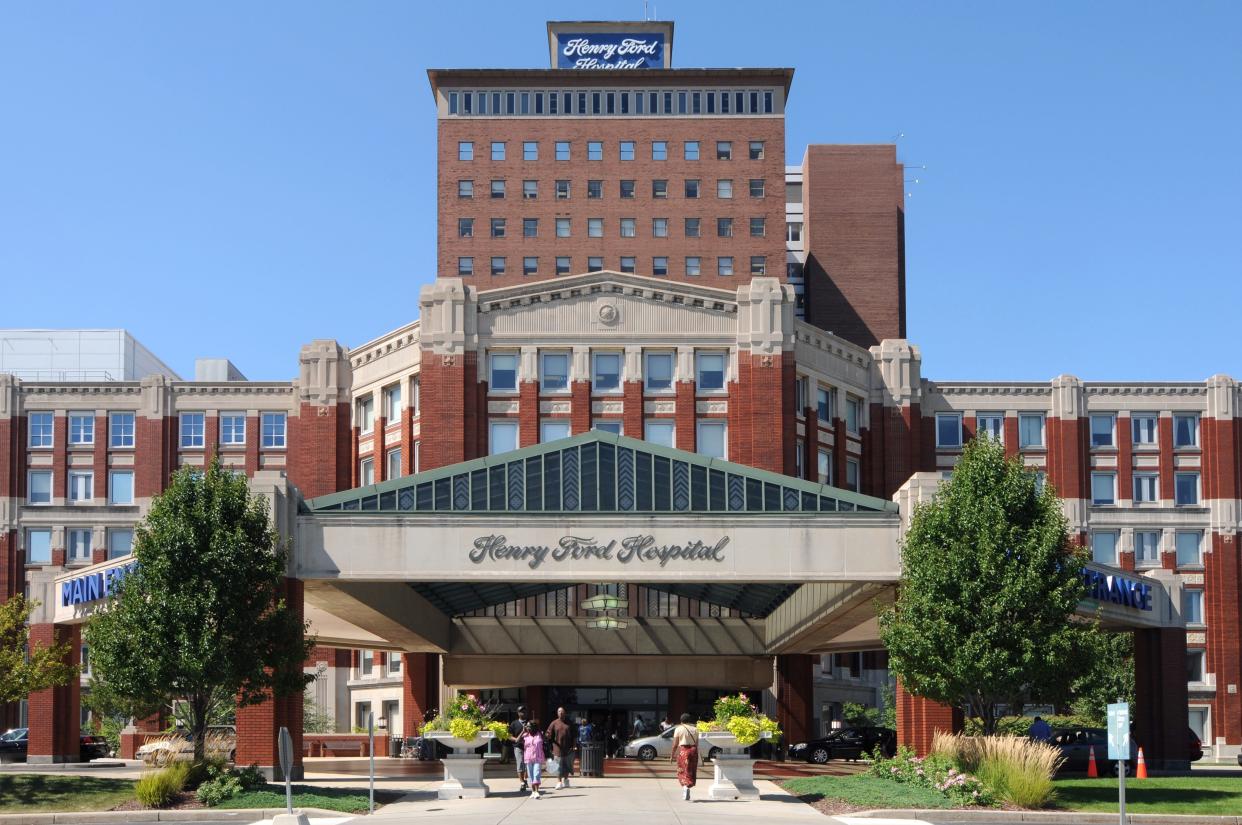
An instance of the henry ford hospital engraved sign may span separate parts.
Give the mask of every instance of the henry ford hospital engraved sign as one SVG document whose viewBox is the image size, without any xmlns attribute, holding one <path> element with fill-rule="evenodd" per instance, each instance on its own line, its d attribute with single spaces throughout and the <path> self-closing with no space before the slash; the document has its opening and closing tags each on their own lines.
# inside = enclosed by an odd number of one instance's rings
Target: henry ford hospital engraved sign
<svg viewBox="0 0 1242 825">
<path fill-rule="evenodd" d="M 695 539 L 683 544 L 658 544 L 652 535 L 639 535 L 603 541 L 590 537 L 564 536 L 554 546 L 542 545 L 509 545 L 504 535 L 496 534 L 476 538 L 469 553 L 470 560 L 475 563 L 510 561 L 524 561 L 532 569 L 536 569 L 546 561 L 559 562 L 571 560 L 599 559 L 623 564 L 651 562 L 663 567 L 671 561 L 680 560 L 696 562 L 722 562 L 729 537 L 722 537 L 713 544 Z"/>
</svg>

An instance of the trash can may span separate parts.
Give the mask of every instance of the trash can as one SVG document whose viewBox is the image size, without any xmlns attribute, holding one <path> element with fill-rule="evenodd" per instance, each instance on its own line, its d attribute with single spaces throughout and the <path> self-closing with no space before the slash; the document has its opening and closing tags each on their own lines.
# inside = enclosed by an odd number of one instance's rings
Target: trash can
<svg viewBox="0 0 1242 825">
<path fill-rule="evenodd" d="M 401 736 L 393 736 L 390 741 L 389 752 L 389 757 L 401 757 L 404 743 L 404 738 Z"/>
<path fill-rule="evenodd" d="M 588 742 L 580 744 L 580 772 L 582 776 L 595 777 L 604 777 L 604 755 L 605 747 L 603 742 Z"/>
</svg>

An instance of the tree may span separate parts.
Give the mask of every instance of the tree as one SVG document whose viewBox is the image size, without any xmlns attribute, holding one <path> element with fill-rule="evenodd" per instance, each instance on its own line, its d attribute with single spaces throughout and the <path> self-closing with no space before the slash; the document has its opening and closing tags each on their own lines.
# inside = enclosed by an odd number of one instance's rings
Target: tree
<svg viewBox="0 0 1242 825">
<path fill-rule="evenodd" d="M 22 595 L 16 594 L 0 605 L 0 704 L 22 700 L 31 693 L 68 683 L 78 675 L 78 667 L 66 663 L 70 653 L 70 644 L 30 646 L 28 621 L 31 613 L 40 603 L 26 601 Z"/>
<path fill-rule="evenodd" d="M 1072 696 L 1071 709 L 1074 714 L 1089 720 L 1099 726 L 1105 725 L 1107 704 L 1120 700 L 1133 704 L 1135 700 L 1135 683 L 1133 635 L 1129 633 L 1111 633 L 1101 632 L 1090 637 L 1089 664 L 1081 676 L 1073 681 L 1071 690 Z"/>
<path fill-rule="evenodd" d="M 1070 620 L 1086 590 L 1080 571 L 1086 551 L 1070 542 L 1067 523 L 1051 485 L 1037 492 L 1035 479 L 1017 458 L 1007 460 L 998 441 L 981 437 L 967 444 L 951 478 L 944 482 L 932 501 L 915 509 L 902 546 L 902 575 L 895 603 L 880 613 L 881 636 L 890 654 L 890 665 L 909 692 L 945 704 L 965 707 L 981 720 L 985 735 L 996 732 L 996 705 L 1003 703 L 1018 711 L 1027 701 L 1060 702 L 1067 697 L 1073 673 L 1079 672 L 1093 629 Z"/>
<path fill-rule="evenodd" d="M 136 528 L 133 553 L 137 566 L 123 581 L 111 600 L 88 622 L 86 633 L 95 673 L 110 692 L 136 706 L 172 705 L 193 738 L 195 760 L 204 757 L 206 729 L 213 715 L 234 702 L 240 707 L 299 693 L 310 679 L 301 668 L 312 646 L 304 625 L 281 597 L 287 558 L 270 523 L 266 501 L 249 494 L 246 480 L 223 469 L 217 459 L 205 472 L 188 468 L 175 473 L 167 490 L 153 501 L 146 519 Z"/>
</svg>

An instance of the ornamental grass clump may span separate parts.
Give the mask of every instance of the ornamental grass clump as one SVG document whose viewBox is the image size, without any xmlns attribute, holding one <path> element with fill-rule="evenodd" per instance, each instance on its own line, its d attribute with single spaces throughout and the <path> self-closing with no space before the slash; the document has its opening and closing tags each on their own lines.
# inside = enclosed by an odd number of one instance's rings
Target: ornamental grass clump
<svg viewBox="0 0 1242 825">
<path fill-rule="evenodd" d="M 976 774 L 995 797 L 1013 805 L 1026 808 L 1046 808 L 1055 801 L 1054 775 L 1064 761 L 1058 749 L 1049 744 L 1015 736 L 996 736 L 990 737 L 955 735 L 937 733 L 932 743 L 932 753 L 955 762 L 960 769 Z"/>
<path fill-rule="evenodd" d="M 425 724 L 420 731 L 425 736 L 428 732 L 442 731 L 447 732 L 454 737 L 466 740 L 473 740 L 483 731 L 491 731 L 496 739 L 503 741 L 511 738 L 507 725 L 503 722 L 493 719 L 494 710 L 482 705 L 474 696 L 464 693 L 458 693 L 446 710 Z"/>
<path fill-rule="evenodd" d="M 733 735 L 740 746 L 747 747 L 756 743 L 763 737 L 775 741 L 781 737 L 782 732 L 776 722 L 760 712 L 744 694 L 720 697 L 713 705 L 713 720 L 699 720 L 697 727 L 702 732 L 726 731 Z"/>
<path fill-rule="evenodd" d="M 878 748 L 868 769 L 870 776 L 941 792 L 955 806 L 989 806 L 994 804 L 994 796 L 980 779 L 963 770 L 948 756 L 934 752 L 926 757 L 917 757 L 909 747 L 901 746 L 893 758 L 885 758 Z"/>
<path fill-rule="evenodd" d="M 143 775 L 135 785 L 135 796 L 142 805 L 152 808 L 165 808 L 174 801 L 185 787 L 190 770 L 190 763 L 181 762 Z"/>
</svg>

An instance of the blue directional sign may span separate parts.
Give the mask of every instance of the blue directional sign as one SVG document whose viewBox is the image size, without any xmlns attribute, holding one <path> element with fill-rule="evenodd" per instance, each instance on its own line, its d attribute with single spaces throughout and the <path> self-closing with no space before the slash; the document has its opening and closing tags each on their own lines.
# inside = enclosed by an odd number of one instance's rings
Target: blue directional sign
<svg viewBox="0 0 1242 825">
<path fill-rule="evenodd" d="M 1123 702 L 1108 704 L 1107 709 L 1107 728 L 1108 760 L 1113 761 L 1124 761 L 1130 759 L 1130 717 L 1129 704 Z"/>
</svg>

